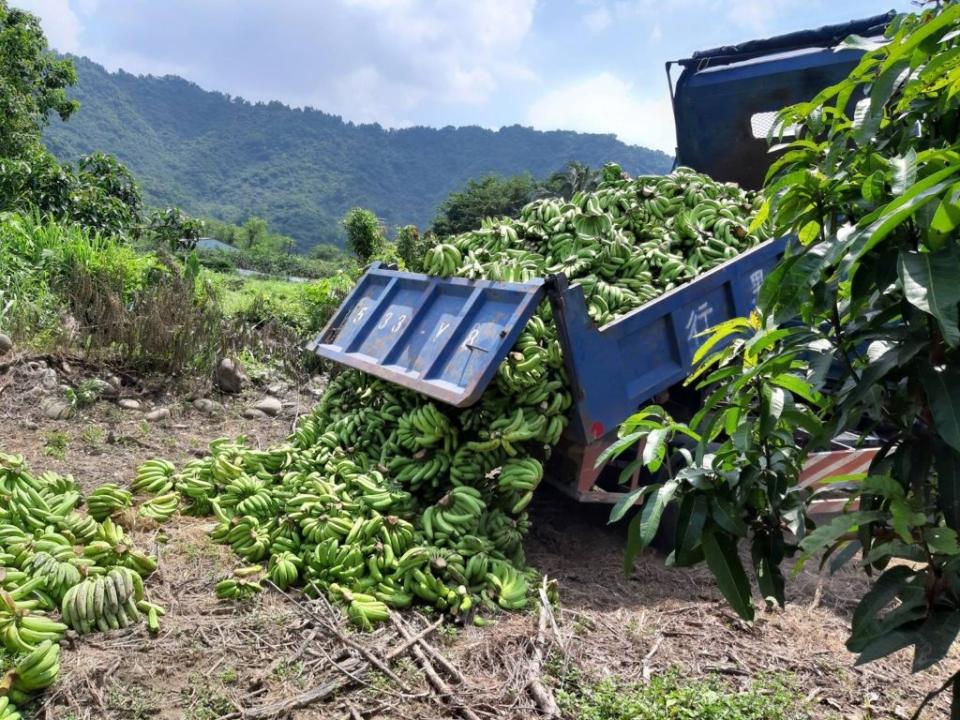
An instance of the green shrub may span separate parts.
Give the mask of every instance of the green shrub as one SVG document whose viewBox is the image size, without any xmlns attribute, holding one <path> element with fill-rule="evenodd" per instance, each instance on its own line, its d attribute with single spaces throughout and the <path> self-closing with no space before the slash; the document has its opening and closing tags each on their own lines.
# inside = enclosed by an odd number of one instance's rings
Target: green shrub
<svg viewBox="0 0 960 720">
<path fill-rule="evenodd" d="M 737 690 L 718 678 L 691 680 L 683 680 L 677 671 L 653 679 L 648 684 L 629 684 L 606 680 L 557 691 L 557 700 L 564 717 L 583 720 L 803 720 L 810 717 L 803 707 L 803 702 L 782 679 L 764 678 L 753 681 L 745 690 Z"/>
</svg>

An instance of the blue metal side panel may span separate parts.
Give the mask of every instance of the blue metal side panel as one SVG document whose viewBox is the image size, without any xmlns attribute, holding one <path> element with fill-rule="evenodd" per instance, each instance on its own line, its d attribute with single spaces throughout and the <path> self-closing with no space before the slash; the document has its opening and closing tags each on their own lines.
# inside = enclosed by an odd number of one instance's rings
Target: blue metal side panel
<svg viewBox="0 0 960 720">
<path fill-rule="evenodd" d="M 522 284 L 435 277 L 389 270 L 375 263 L 365 274 L 320 335 L 308 348 L 320 356 L 364 371 L 455 406 L 467 406 L 477 401 L 537 307 L 544 294 L 544 280 L 536 280 Z"/>
<path fill-rule="evenodd" d="M 570 430 L 579 442 L 590 442 L 610 432 L 644 403 L 683 379 L 690 373 L 694 354 L 708 336 L 700 334 L 724 320 L 748 314 L 755 306 L 757 294 L 765 277 L 783 254 L 788 239 L 784 238 L 765 243 L 624 316 L 598 329 L 589 318 L 582 288 L 565 286 L 565 279 L 557 278 L 559 292 L 554 298 L 554 313 L 575 397 L 576 407 Z"/>
</svg>

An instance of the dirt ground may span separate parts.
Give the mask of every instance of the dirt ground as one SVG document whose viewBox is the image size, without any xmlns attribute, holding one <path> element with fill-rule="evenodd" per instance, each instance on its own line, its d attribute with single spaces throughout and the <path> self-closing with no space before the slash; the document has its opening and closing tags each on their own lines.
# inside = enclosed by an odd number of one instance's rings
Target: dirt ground
<svg viewBox="0 0 960 720">
<path fill-rule="evenodd" d="M 458 702 L 479 718 L 523 718 L 539 716 L 526 686 L 538 635 L 538 614 L 503 616 L 488 628 L 443 626 L 426 636 L 443 657 L 430 663 L 452 694 L 446 705 L 438 699 L 415 654 L 401 651 L 386 671 L 368 669 L 365 656 L 380 658 L 411 645 L 391 623 L 371 634 L 353 634 L 328 604 L 270 590 L 242 606 L 216 600 L 211 586 L 238 564 L 230 551 L 209 541 L 205 519 L 180 517 L 157 529 L 133 529 L 138 544 L 159 553 L 160 568 L 147 582 L 149 597 L 169 609 L 157 638 L 142 628 L 72 639 L 65 644 L 60 681 L 45 695 L 35 717 L 63 720 L 157 718 L 162 720 L 267 717 L 256 709 L 342 685 L 319 701 L 274 716 L 296 718 L 407 718 L 456 717 Z M 857 669 L 844 646 L 852 610 L 865 582 L 854 569 L 826 579 L 807 569 L 792 580 L 787 609 L 762 613 L 753 625 L 744 624 L 724 605 L 706 572 L 667 569 L 654 553 L 640 557 L 629 580 L 622 574 L 623 526 L 606 526 L 606 508 L 579 505 L 546 488 L 532 507 L 534 529 L 526 544 L 529 562 L 559 583 L 562 608 L 556 615 L 557 630 L 541 633 L 553 674 L 572 668 L 590 678 L 613 676 L 636 682 L 675 669 L 685 677 L 720 675 L 734 687 L 745 687 L 753 678 L 772 671 L 790 678 L 814 718 L 909 718 L 924 696 L 960 665 L 957 659 L 917 676 L 911 675 L 908 651 Z M 102 400 L 68 420 L 50 420 L 41 409 L 42 400 L 60 391 L 38 391 L 39 366 L 0 367 L 0 451 L 25 455 L 33 471 L 70 472 L 88 489 L 107 480 L 129 485 L 137 464 L 157 455 L 179 463 L 196 456 L 216 437 L 245 435 L 253 445 L 267 447 L 288 435 L 297 414 L 310 408 L 314 397 L 304 388 L 290 387 L 282 394 L 285 410 L 275 418 L 246 419 L 241 413 L 264 392 L 253 388 L 240 398 L 210 397 L 223 404 L 224 412 L 213 417 L 192 408 L 190 394 L 125 386 L 121 395 L 140 399 L 147 408 L 170 408 L 170 418 L 150 424 L 141 411 L 121 409 L 114 401 Z M 437 619 L 406 613 L 403 631 L 417 634 Z M 73 384 L 85 375 L 82 367 L 63 368 L 52 363 L 61 379 Z M 945 699 L 938 699 L 921 716 L 929 719 L 947 717 Z"/>
</svg>

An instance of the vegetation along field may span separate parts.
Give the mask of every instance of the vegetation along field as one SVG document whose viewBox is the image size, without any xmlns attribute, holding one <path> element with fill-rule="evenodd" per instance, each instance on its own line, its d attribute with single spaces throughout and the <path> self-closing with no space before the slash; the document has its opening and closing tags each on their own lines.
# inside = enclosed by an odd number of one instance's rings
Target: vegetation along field
<svg viewBox="0 0 960 720">
<path fill-rule="evenodd" d="M 960 628 L 960 382 L 957 361 L 960 338 L 960 151 L 955 124 L 960 84 L 960 4 L 940 4 L 891 19 L 884 43 L 854 38 L 863 55 L 847 79 L 780 113 L 770 139 L 781 144 L 762 191 L 747 191 L 605 136 L 480 129 L 384 131 L 315 112 L 241 102 L 172 78 L 135 77 L 50 51 L 37 18 L 0 0 L 0 523 L 0 720 L 328 718 L 699 718 L 733 720 L 960 717 L 960 665 L 954 643 Z M 609 325 L 771 240 L 795 238 L 757 294 L 757 310 L 706 330 L 685 391 L 703 398 L 691 413 L 652 403 L 626 419 L 597 464 L 621 462 L 621 483 L 643 469 L 644 482 L 611 505 L 575 502 L 555 489 L 578 395 L 550 302 L 535 309 L 478 402 L 462 409 L 304 352 L 373 261 L 440 278 L 525 283 L 561 272 L 582 291 L 591 326 Z M 297 196 L 267 164 L 240 172 L 245 138 L 269 135 L 278 146 L 323 129 L 342 148 Z M 823 490 L 800 484 L 805 462 L 839 437 L 878 439 L 868 471 L 831 477 Z M 407 145 L 476 143 L 492 164 L 420 169 L 408 183 Z M 196 108 L 192 142 L 169 142 L 185 105 Z M 368 175 L 386 160 L 405 171 L 377 184 Z M 824 517 L 813 503 L 828 495 L 840 509 Z M 90 113 L 109 96 L 114 116 Z M 847 117 L 849 99 L 862 96 L 857 118 Z M 274 152 L 295 176 L 306 167 Z M 186 164 L 172 149 L 206 160 Z M 217 131 L 229 116 L 236 132 Z"/>
</svg>

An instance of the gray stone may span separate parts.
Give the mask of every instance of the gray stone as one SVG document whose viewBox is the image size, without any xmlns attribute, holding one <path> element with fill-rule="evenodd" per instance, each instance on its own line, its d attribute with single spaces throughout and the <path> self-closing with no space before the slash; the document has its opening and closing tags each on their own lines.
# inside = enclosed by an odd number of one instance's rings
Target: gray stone
<svg viewBox="0 0 960 720">
<path fill-rule="evenodd" d="M 56 371 L 48 368 L 42 371 L 40 382 L 41 386 L 46 390 L 51 391 L 56 390 L 60 384 Z"/>
<path fill-rule="evenodd" d="M 273 383 L 266 388 L 266 392 L 270 395 L 275 397 L 279 397 L 283 395 L 285 391 L 285 386 L 281 383 Z"/>
<path fill-rule="evenodd" d="M 170 418 L 171 414 L 170 410 L 166 408 L 159 408 L 147 413 L 146 413 L 144 417 L 147 421 L 154 422 L 165 420 Z"/>
<path fill-rule="evenodd" d="M 21 423 L 22 427 L 27 430 L 34 430 L 38 429 L 38 425 L 35 421 L 28 419 L 24 419 Z"/>
<path fill-rule="evenodd" d="M 283 408 L 282 402 L 277 397 L 268 396 L 256 403 L 253 408 L 258 410 L 269 416 L 276 416 Z"/>
<path fill-rule="evenodd" d="M 238 362 L 231 358 L 224 358 L 218 366 L 215 375 L 215 380 L 216 384 L 223 392 L 231 394 L 237 394 L 241 392 L 245 383 L 248 379 Z"/>
<path fill-rule="evenodd" d="M 13 343 L 10 337 L 4 334 L 0 333 L 0 355 L 3 355 L 9 352 L 13 349 Z"/>
<path fill-rule="evenodd" d="M 45 401 L 41 404 L 41 409 L 47 418 L 56 420 L 69 418 L 73 415 L 74 409 L 70 404 L 65 401 L 51 398 Z"/>
<path fill-rule="evenodd" d="M 142 409 L 141 403 L 137 400 L 128 398 L 119 399 L 118 403 L 119 407 L 127 410 L 131 410 L 138 411 Z"/>
<path fill-rule="evenodd" d="M 99 378 L 92 378 L 87 381 L 90 387 L 94 389 L 98 397 L 113 398 L 118 395 L 118 388 L 109 382 Z"/>
<path fill-rule="evenodd" d="M 200 398 L 195 400 L 192 404 L 195 410 L 211 415 L 221 414 L 223 411 L 223 406 L 212 400 L 205 398 Z"/>
<path fill-rule="evenodd" d="M 246 408 L 242 414 L 244 418 L 251 419 L 262 419 L 268 417 L 266 413 L 256 408 Z"/>
</svg>

